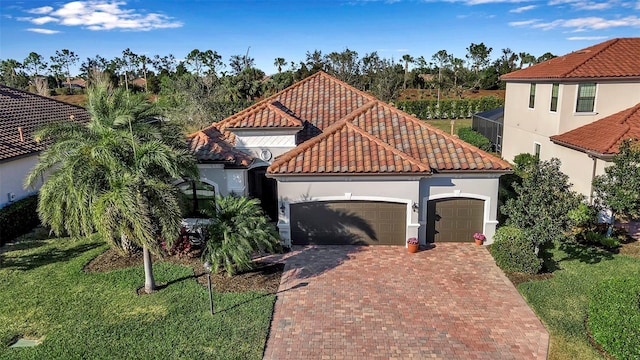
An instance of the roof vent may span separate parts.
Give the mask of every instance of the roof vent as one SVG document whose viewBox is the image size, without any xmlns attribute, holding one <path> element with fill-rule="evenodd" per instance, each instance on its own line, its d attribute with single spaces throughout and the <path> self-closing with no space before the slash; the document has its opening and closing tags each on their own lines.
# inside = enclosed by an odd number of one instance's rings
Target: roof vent
<svg viewBox="0 0 640 360">
<path fill-rule="evenodd" d="M 20 142 L 24 142 L 24 136 L 22 127 L 18 127 L 17 129 L 19 133 L 20 138 Z"/>
</svg>

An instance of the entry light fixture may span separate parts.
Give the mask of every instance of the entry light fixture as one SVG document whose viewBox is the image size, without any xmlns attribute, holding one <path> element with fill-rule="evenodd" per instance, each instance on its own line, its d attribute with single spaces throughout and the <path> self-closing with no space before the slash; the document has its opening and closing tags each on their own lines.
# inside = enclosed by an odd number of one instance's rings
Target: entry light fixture
<svg viewBox="0 0 640 360">
<path fill-rule="evenodd" d="M 285 202 L 281 202 L 281 206 L 279 208 L 281 214 L 284 215 L 285 213 L 285 209 L 286 211 L 284 203 Z"/>
<path fill-rule="evenodd" d="M 414 212 L 418 212 L 419 208 L 419 204 L 417 202 L 413 202 L 412 208 Z"/>
</svg>

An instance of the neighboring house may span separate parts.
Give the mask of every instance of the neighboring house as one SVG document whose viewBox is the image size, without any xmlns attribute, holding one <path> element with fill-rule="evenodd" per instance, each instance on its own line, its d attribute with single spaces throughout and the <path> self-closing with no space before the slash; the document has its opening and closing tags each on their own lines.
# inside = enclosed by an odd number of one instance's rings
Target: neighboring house
<svg viewBox="0 0 640 360">
<path fill-rule="evenodd" d="M 38 128 L 43 125 L 58 121 L 67 120 L 85 122 L 89 120 L 89 115 L 84 108 L 16 89 L 0 85 L 0 207 L 35 193 L 38 189 L 24 189 L 23 185 L 26 175 L 38 162 L 38 153 L 44 149 L 44 144 L 36 142 L 33 137 L 33 132 Z"/>
<path fill-rule="evenodd" d="M 474 114 L 472 118 L 472 129 L 480 133 L 490 140 L 492 145 L 492 149 L 494 152 L 501 153 L 502 149 L 502 143 L 504 116 L 504 107 L 498 108 Z"/>
<path fill-rule="evenodd" d="M 77 89 L 85 89 L 87 85 L 87 83 L 85 79 L 79 78 L 75 78 L 77 79 L 71 79 L 69 83 L 65 81 L 63 84 L 63 87 L 69 87 Z"/>
<path fill-rule="evenodd" d="M 543 161 L 555 157 L 562 161 L 562 171 L 569 176 L 575 190 L 591 200 L 593 190 L 591 186 L 593 177 L 603 173 L 605 167 L 609 165 L 612 156 L 618 152 L 618 145 L 623 139 L 640 136 L 640 124 L 638 110 L 640 103 L 640 38 L 622 38 L 611 40 L 502 76 L 502 80 L 506 82 L 506 95 L 504 115 L 504 128 L 502 154 L 503 158 L 510 161 L 520 153 L 538 154 Z"/>
<path fill-rule="evenodd" d="M 232 192 L 259 198 L 267 212 L 277 223 L 284 244 L 391 244 L 404 245 L 407 237 L 418 237 L 421 243 L 444 241 L 472 241 L 473 232 L 485 232 L 490 243 L 495 230 L 498 200 L 498 180 L 501 175 L 510 172 L 510 164 L 478 149 L 324 73 L 319 72 L 256 104 L 189 137 L 189 143 L 199 162 L 201 177 L 199 186 L 183 184 L 186 191 L 198 196 L 198 189 L 205 189 L 207 197 L 213 191 L 224 195 Z"/>
</svg>

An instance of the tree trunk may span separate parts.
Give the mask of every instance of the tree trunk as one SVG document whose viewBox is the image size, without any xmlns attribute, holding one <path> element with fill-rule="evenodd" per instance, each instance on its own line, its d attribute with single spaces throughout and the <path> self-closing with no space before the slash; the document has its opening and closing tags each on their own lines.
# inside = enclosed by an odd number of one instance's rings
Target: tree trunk
<svg viewBox="0 0 640 360">
<path fill-rule="evenodd" d="M 145 292 L 149 294 L 153 292 L 156 288 L 155 281 L 154 281 L 152 265 L 152 260 L 151 255 L 149 249 L 145 246 L 143 249 L 144 271 L 145 273 Z"/>
</svg>

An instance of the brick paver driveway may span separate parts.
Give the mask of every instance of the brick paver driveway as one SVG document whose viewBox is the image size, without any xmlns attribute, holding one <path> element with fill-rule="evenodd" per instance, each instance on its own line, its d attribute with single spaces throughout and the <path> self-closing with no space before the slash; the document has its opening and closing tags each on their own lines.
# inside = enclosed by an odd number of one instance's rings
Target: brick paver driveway
<svg viewBox="0 0 640 360">
<path fill-rule="evenodd" d="M 432 249 L 409 255 L 404 248 L 395 246 L 324 246 L 299 248 L 288 255 L 275 307 L 264 359 L 432 359 L 545 359 L 547 355 L 548 333 L 517 291 L 495 264 L 487 250 L 472 244 L 441 243 Z"/>
</svg>

